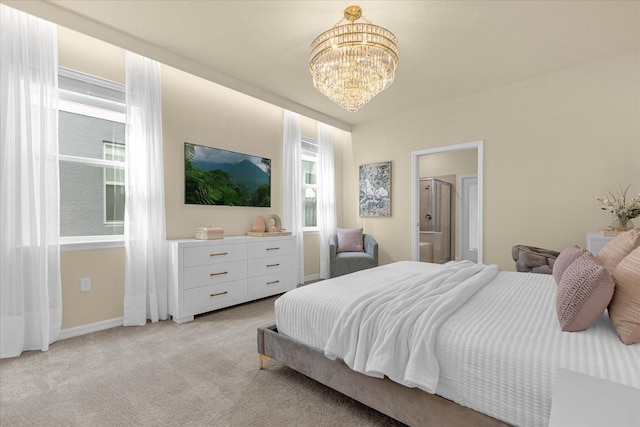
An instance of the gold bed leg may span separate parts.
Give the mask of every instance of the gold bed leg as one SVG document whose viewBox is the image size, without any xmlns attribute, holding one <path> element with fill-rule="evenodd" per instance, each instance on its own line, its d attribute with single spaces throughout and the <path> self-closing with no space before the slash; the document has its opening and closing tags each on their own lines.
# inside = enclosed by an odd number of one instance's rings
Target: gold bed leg
<svg viewBox="0 0 640 427">
<path fill-rule="evenodd" d="M 259 354 L 259 370 L 262 370 L 263 368 L 263 362 L 266 361 L 271 361 L 272 359 L 270 357 L 263 354 Z"/>
</svg>

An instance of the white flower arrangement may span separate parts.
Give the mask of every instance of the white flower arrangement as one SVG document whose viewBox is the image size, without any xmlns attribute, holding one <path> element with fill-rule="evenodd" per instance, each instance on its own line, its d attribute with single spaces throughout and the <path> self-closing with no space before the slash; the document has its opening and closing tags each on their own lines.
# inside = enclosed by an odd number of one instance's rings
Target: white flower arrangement
<svg viewBox="0 0 640 427">
<path fill-rule="evenodd" d="M 629 185 L 623 190 L 620 185 L 618 194 L 614 194 L 612 191 L 608 191 L 603 197 L 596 197 L 596 200 L 602 204 L 601 208 L 606 216 L 616 219 L 623 228 L 627 222 L 634 218 L 640 216 L 640 194 L 629 201 L 627 201 L 627 193 L 631 185 Z"/>
</svg>

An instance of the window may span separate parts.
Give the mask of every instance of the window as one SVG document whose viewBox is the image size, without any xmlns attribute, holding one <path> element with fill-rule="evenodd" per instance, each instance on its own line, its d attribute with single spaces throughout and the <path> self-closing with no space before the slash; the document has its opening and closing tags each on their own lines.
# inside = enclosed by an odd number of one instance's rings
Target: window
<svg viewBox="0 0 640 427">
<path fill-rule="evenodd" d="M 301 155 L 302 161 L 301 170 L 302 174 L 303 208 L 303 231 L 317 230 L 317 195 L 318 190 L 317 179 L 317 166 L 318 146 L 316 142 L 306 138 L 301 138 L 302 150 Z"/>
<path fill-rule="evenodd" d="M 104 188 L 105 224 L 122 224 L 124 220 L 125 187 L 124 174 L 124 170 L 121 168 L 104 168 Z M 112 142 L 104 141 L 104 159 L 113 161 L 124 162 L 125 158 L 125 145 Z"/>
<path fill-rule="evenodd" d="M 126 115 L 125 94 L 123 85 L 66 69 L 60 67 L 59 74 L 59 155 L 60 177 L 60 229 L 61 243 L 73 241 L 103 241 L 105 236 L 124 236 L 125 167 L 125 125 Z"/>
</svg>

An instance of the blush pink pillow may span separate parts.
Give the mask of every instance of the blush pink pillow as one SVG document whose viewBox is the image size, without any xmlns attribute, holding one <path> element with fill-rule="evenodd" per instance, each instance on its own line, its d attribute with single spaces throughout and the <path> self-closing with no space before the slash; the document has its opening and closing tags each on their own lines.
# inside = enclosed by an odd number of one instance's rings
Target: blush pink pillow
<svg viewBox="0 0 640 427">
<path fill-rule="evenodd" d="M 615 285 L 614 295 L 608 307 L 610 320 L 612 324 L 618 333 L 620 340 L 624 343 L 628 345 L 636 343 L 640 343 L 640 247 L 638 247 L 623 259 L 617 266 L 613 274 Z"/>
<path fill-rule="evenodd" d="M 564 248 L 558 256 L 553 265 L 553 269 L 552 274 L 557 284 L 559 284 L 563 275 L 565 271 L 576 259 L 588 251 L 586 249 L 582 249 L 577 246 Z"/>
<path fill-rule="evenodd" d="M 620 262 L 630 253 L 636 248 L 640 246 L 640 228 L 636 228 L 619 234 L 610 241 L 600 250 L 596 256 L 596 258 L 612 275 L 619 262 Z"/>
<path fill-rule="evenodd" d="M 351 229 L 345 229 L 337 228 L 337 252 L 363 252 L 363 228 Z"/>
<path fill-rule="evenodd" d="M 594 258 L 591 253 L 585 252 L 567 267 L 557 288 L 556 301 L 556 309 L 559 322 L 562 330 L 573 332 L 585 330 L 595 322 L 602 314 L 610 302 L 614 292 L 614 282 L 610 273 L 600 264 Z"/>
</svg>

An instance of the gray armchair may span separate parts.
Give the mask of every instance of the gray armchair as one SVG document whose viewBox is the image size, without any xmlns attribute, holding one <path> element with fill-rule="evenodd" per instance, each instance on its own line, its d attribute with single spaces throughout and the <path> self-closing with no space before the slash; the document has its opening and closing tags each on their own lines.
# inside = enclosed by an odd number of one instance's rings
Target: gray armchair
<svg viewBox="0 0 640 427">
<path fill-rule="evenodd" d="M 337 236 L 334 234 L 329 237 L 330 255 L 330 277 L 336 277 L 353 272 L 378 266 L 378 244 L 372 236 L 367 234 L 363 234 L 363 244 L 364 252 L 337 252 Z"/>
</svg>

